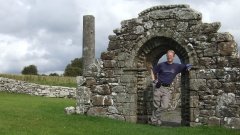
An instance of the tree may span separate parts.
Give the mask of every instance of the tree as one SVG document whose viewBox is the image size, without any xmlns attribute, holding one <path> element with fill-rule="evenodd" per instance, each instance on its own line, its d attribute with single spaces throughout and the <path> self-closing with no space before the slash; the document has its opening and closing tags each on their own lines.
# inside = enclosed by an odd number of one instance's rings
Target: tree
<svg viewBox="0 0 240 135">
<path fill-rule="evenodd" d="M 68 64 L 65 69 L 64 74 L 64 76 L 74 76 L 72 77 L 81 76 L 82 74 L 82 58 L 76 58 L 70 62 L 72 63 L 70 64 Z"/>
<path fill-rule="evenodd" d="M 21 72 L 23 75 L 38 75 L 38 71 L 36 66 L 32 64 L 33 65 L 25 66 Z"/>
<path fill-rule="evenodd" d="M 59 74 L 55 73 L 50 73 L 49 76 L 59 76 Z"/>
</svg>

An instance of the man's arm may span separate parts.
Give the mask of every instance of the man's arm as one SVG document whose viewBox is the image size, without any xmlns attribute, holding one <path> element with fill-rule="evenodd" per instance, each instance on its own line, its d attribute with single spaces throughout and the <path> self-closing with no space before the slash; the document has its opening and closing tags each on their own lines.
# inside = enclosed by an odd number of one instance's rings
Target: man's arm
<svg viewBox="0 0 240 135">
<path fill-rule="evenodd" d="M 152 69 L 151 70 L 151 75 L 153 83 L 157 83 L 158 81 L 159 80 L 155 80 L 155 76 Z"/>
</svg>

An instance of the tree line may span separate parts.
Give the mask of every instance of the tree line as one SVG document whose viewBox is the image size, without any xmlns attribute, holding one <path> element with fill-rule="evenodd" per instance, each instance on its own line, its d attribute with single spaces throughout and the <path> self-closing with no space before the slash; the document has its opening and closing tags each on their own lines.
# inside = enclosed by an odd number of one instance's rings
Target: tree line
<svg viewBox="0 0 240 135">
<path fill-rule="evenodd" d="M 72 77 L 81 76 L 82 74 L 82 58 L 75 58 L 75 59 L 71 61 L 71 63 L 67 65 L 64 71 L 63 76 L 67 76 Z M 38 72 L 37 66 L 32 64 L 28 66 L 26 66 L 22 69 L 21 74 L 26 75 L 39 75 Z M 55 73 L 50 73 L 49 76 L 60 76 L 59 74 Z"/>
</svg>

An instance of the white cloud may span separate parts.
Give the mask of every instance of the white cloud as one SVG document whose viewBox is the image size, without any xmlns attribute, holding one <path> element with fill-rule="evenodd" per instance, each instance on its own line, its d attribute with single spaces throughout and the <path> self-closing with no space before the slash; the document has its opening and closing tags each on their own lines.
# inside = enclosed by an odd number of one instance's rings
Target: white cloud
<svg viewBox="0 0 240 135">
<path fill-rule="evenodd" d="M 240 1 L 236 0 L 227 1 L 221 0 L 204 0 L 200 1 L 180 0 L 177 1 L 173 0 L 164 1 L 154 0 L 119 0 L 115 1 L 111 0 L 90 0 L 86 1 L 80 0 L 16 0 L 0 0 L 0 42 L 1 50 L 0 57 L 0 73 L 20 73 L 24 66 L 28 66 L 30 64 L 35 64 L 38 68 L 40 74 L 53 72 L 62 73 L 66 66 L 68 64 L 75 58 L 82 56 L 82 16 L 90 14 L 95 16 L 96 48 L 96 57 L 100 57 L 100 53 L 106 50 L 108 45 L 108 36 L 113 34 L 113 30 L 120 27 L 121 21 L 130 19 L 137 18 L 139 13 L 147 8 L 158 5 L 179 4 L 189 4 L 191 8 L 201 12 L 203 16 L 203 22 L 207 22 L 209 23 L 219 21 L 222 25 L 220 32 L 229 32 L 234 35 L 236 42 L 240 43 L 239 25 L 240 23 L 239 15 L 240 17 Z"/>
<path fill-rule="evenodd" d="M 22 67 L 27 66 L 24 64 L 28 64 L 31 61 L 35 61 L 32 59 L 32 55 L 33 56 L 41 57 L 42 50 L 39 51 L 35 49 L 31 49 L 32 45 L 34 45 L 32 41 L 32 43 L 25 39 L 22 39 L 12 36 L 0 34 L 0 44 L 2 52 L 0 54 L 1 61 L 0 62 L 1 67 L 0 72 L 3 73 L 17 73 L 21 72 L 22 68 Z"/>
</svg>

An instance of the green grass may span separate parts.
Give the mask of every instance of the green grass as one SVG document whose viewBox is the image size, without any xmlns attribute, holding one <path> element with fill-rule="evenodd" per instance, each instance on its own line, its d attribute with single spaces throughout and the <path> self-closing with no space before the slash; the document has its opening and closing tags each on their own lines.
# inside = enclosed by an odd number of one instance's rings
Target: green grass
<svg viewBox="0 0 240 135">
<path fill-rule="evenodd" d="M 55 76 L 48 76 L 32 75 L 23 75 L 7 74 L 0 74 L 0 78 L 1 77 L 17 80 L 24 81 L 31 83 L 34 83 L 43 85 L 58 86 L 72 87 L 76 87 L 77 86 L 76 77 L 71 77 Z"/>
<path fill-rule="evenodd" d="M 63 111 L 65 107 L 70 106 L 75 106 L 76 101 L 70 99 L 48 98 L 32 96 L 20 94 L 16 94 L 10 93 L 0 92 L 0 135 L 187 135 L 215 135 L 224 134 L 239 135 L 240 131 L 234 130 L 218 127 L 208 127 L 204 126 L 198 127 L 179 127 L 175 128 L 165 127 L 156 127 L 148 125 L 131 123 L 130 122 L 120 121 L 108 118 L 92 116 L 80 115 L 66 115 Z"/>
</svg>

